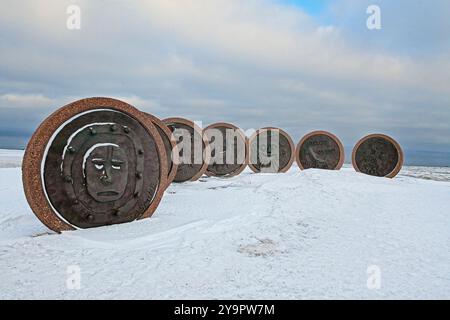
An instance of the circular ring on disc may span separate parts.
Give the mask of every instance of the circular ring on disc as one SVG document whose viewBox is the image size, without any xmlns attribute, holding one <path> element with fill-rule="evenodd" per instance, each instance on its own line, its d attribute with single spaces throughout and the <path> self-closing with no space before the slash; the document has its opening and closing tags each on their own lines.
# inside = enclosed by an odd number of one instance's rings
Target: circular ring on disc
<svg viewBox="0 0 450 320">
<path fill-rule="evenodd" d="M 401 169 L 403 164 L 403 153 L 401 147 L 395 140 L 388 136 L 383 134 L 370 134 L 359 140 L 353 149 L 352 156 L 352 163 L 355 170 L 369 175 L 392 178 L 396 176 Z"/>
<path fill-rule="evenodd" d="M 167 178 L 167 166 L 165 149 L 161 137 L 150 119 L 142 116 L 141 112 L 132 106 L 119 100 L 108 98 L 88 98 L 73 102 L 57 110 L 43 121 L 30 139 L 25 152 L 22 166 L 24 191 L 31 208 L 37 217 L 48 227 L 57 232 L 82 228 L 88 228 L 127 222 L 150 216 L 156 209 L 163 194 Z"/>
<path fill-rule="evenodd" d="M 295 158 L 295 148 L 292 140 L 288 134 L 282 129 L 271 127 L 265 127 L 258 130 L 252 134 L 248 140 L 248 152 L 249 150 L 248 164 L 249 168 L 256 173 L 262 172 L 275 173 L 282 173 L 289 170 Z M 266 150 L 261 152 L 262 157 L 272 157 L 272 150 L 279 151 L 279 157 L 274 161 L 267 160 L 261 161 L 259 153 L 261 147 Z M 271 144 L 273 132 L 278 133 L 278 139 L 279 141 L 278 145 Z"/>
<path fill-rule="evenodd" d="M 163 119 L 163 123 L 167 125 L 177 141 L 179 161 L 177 172 L 173 181 L 177 182 L 196 181 L 206 172 L 209 161 L 209 157 L 210 153 L 207 139 L 203 137 L 202 129 L 192 121 L 182 118 L 175 117 L 171 118 Z M 183 160 L 183 156 L 184 152 L 183 148 L 184 144 L 181 140 L 185 138 L 189 139 L 191 149 L 190 152 L 190 159 Z M 197 145 L 201 145 L 202 150 L 195 150 Z M 188 143 L 185 147 L 189 147 Z"/>
<path fill-rule="evenodd" d="M 165 125 L 163 121 L 156 117 L 148 113 L 143 112 L 144 116 L 149 117 L 157 129 L 162 138 L 164 145 L 167 157 L 168 175 L 167 180 L 167 184 L 166 188 L 171 184 L 175 177 L 177 170 L 178 164 L 177 166 L 178 161 L 173 161 L 174 157 L 178 157 L 177 143 L 175 139 L 172 134 L 171 130 Z"/>
<path fill-rule="evenodd" d="M 210 125 L 204 129 L 204 134 L 209 143 L 211 151 L 210 164 L 209 164 L 205 173 L 209 176 L 226 177 L 232 177 L 240 174 L 244 170 L 247 165 L 248 148 L 247 139 L 243 131 L 234 125 L 229 123 L 221 122 L 219 123 L 215 123 Z M 218 158 L 218 162 L 214 159 L 216 150 L 212 150 L 213 145 L 217 144 L 214 141 L 218 135 L 222 137 L 222 142 L 219 148 L 222 147 L 220 151 L 222 156 Z M 227 163 L 227 149 L 233 148 L 233 160 L 231 163 Z M 232 134 L 235 138 L 241 140 L 235 144 L 235 140 L 231 141 L 227 141 L 227 132 Z M 229 143 L 233 143 L 233 145 L 229 147 Z"/>
<path fill-rule="evenodd" d="M 334 135 L 326 131 L 313 131 L 304 136 L 297 145 L 295 153 L 296 161 L 301 170 L 312 168 L 335 170 L 339 170 L 342 166 L 344 162 L 345 154 L 343 146 L 340 140 Z"/>
</svg>

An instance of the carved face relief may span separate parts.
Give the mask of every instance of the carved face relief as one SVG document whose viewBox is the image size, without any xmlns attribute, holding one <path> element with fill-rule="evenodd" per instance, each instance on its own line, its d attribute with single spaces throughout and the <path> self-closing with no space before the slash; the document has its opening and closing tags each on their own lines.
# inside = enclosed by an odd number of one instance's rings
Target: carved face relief
<svg viewBox="0 0 450 320">
<path fill-rule="evenodd" d="M 103 202 L 114 201 L 120 199 L 123 195 L 127 186 L 128 176 L 128 161 L 127 156 L 124 151 L 117 146 L 113 145 L 108 145 L 106 146 L 99 146 L 94 148 L 86 159 L 85 168 L 86 186 L 89 193 L 96 201 Z"/>
<path fill-rule="evenodd" d="M 250 161 L 256 160 L 256 162 L 251 164 L 259 171 L 270 172 L 281 172 L 290 166 L 290 160 L 293 152 L 291 148 L 291 144 L 283 132 L 274 129 L 259 133 L 250 143 L 250 153 L 252 154 Z M 278 133 L 278 139 L 273 136 Z M 258 155 L 256 159 L 254 155 Z M 270 160 L 268 164 L 266 160 Z M 263 158 L 267 157 L 267 159 Z"/>
<path fill-rule="evenodd" d="M 89 228 L 133 221 L 146 214 L 151 214 L 153 209 L 159 198 L 163 166 L 167 166 L 165 159 L 161 162 L 160 153 L 163 147 L 158 145 L 155 136 L 147 125 L 126 112 L 101 107 L 101 109 L 72 115 L 66 119 L 62 126 L 56 126 L 57 133 L 49 141 L 43 165 L 43 180 L 46 194 L 52 206 L 52 210 L 71 225 L 80 228 Z M 95 99 L 92 103 L 102 102 L 102 99 Z M 115 100 L 110 102 L 115 107 Z"/>
<path fill-rule="evenodd" d="M 201 133 L 194 129 L 194 126 L 183 123 L 174 121 L 172 122 L 166 122 L 166 124 L 173 133 L 178 145 L 178 154 L 181 162 L 178 166 L 176 175 L 173 182 L 183 182 L 191 180 L 193 177 L 198 176 L 199 172 L 203 170 L 204 164 L 202 161 L 202 154 L 197 158 L 200 159 L 200 163 L 196 163 L 195 155 L 196 153 L 196 146 L 202 146 L 202 153 L 206 147 L 203 141 Z M 189 151 L 190 147 L 190 160 L 187 152 L 184 158 L 185 152 Z"/>
<path fill-rule="evenodd" d="M 400 160 L 399 156 L 399 152 L 394 144 L 385 138 L 381 137 L 373 137 L 367 139 L 359 145 L 355 155 L 355 161 L 358 168 L 361 172 L 371 175 L 378 176 L 387 176 L 394 170 Z"/>
<path fill-rule="evenodd" d="M 246 142 L 244 137 L 244 133 L 241 133 L 240 130 L 231 125 L 223 124 L 212 125 L 204 131 L 208 137 L 211 149 L 211 158 L 210 163 L 207 169 L 207 174 L 215 176 L 233 176 L 240 173 L 246 165 L 245 163 L 246 153 Z"/>
<path fill-rule="evenodd" d="M 311 168 L 326 169 L 332 170 L 337 169 L 340 165 L 343 155 L 341 151 L 340 142 L 335 138 L 326 134 L 320 133 L 311 133 L 304 141 L 303 138 L 301 144 L 299 147 L 299 160 L 302 168 L 305 169 Z"/>
</svg>

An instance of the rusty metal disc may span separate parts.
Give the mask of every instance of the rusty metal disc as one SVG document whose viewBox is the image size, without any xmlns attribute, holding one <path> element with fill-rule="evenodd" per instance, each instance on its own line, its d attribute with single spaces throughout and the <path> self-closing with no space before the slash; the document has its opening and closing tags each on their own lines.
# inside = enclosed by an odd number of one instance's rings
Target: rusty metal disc
<svg viewBox="0 0 450 320">
<path fill-rule="evenodd" d="M 248 152 L 247 139 L 242 130 L 232 124 L 222 122 L 209 125 L 204 131 L 204 134 L 208 140 L 211 152 L 210 162 L 207 168 L 206 174 L 210 176 L 231 177 L 240 174 L 245 168 L 247 164 L 247 158 Z M 220 142 L 215 140 L 220 136 L 221 140 Z M 227 155 L 231 157 L 227 162 Z M 216 152 L 220 153 L 216 158 Z"/>
<path fill-rule="evenodd" d="M 177 166 L 177 161 L 172 161 L 173 157 L 178 157 L 177 144 L 176 140 L 172 135 L 171 130 L 164 124 L 162 120 L 148 113 L 143 112 L 144 115 L 150 118 L 153 123 L 156 127 L 163 141 L 166 153 L 167 159 L 168 172 L 167 183 L 167 188 L 171 184 L 175 177 L 177 170 L 178 164 Z"/>
<path fill-rule="evenodd" d="M 196 181 L 206 172 L 209 160 L 209 148 L 207 139 L 203 137 L 202 129 L 192 121 L 182 118 L 174 118 L 163 119 L 163 121 L 171 131 L 177 141 L 179 162 L 177 172 L 173 181 L 177 182 Z M 184 145 L 188 149 L 189 144 L 191 148 L 189 152 L 183 157 L 185 151 L 183 147 Z M 182 142 L 185 137 L 190 142 Z M 196 146 L 201 146 L 201 149 L 196 150 Z M 187 134 L 183 137 L 183 132 Z"/>
<path fill-rule="evenodd" d="M 155 210 L 163 194 L 167 177 L 167 166 L 165 149 L 161 137 L 149 118 L 143 117 L 139 111 L 127 103 L 112 98 L 89 98 L 76 101 L 59 109 L 42 122 L 28 143 L 23 162 L 23 181 L 26 197 L 34 213 L 46 226 L 57 232 L 79 228 L 89 228 L 127 222 L 150 216 Z"/>
<path fill-rule="evenodd" d="M 297 163 L 301 170 L 312 168 L 335 170 L 339 170 L 343 164 L 345 155 L 343 146 L 339 139 L 334 135 L 325 131 L 313 131 L 304 136 L 297 145 L 295 154 Z"/>
<path fill-rule="evenodd" d="M 388 136 L 383 134 L 371 134 L 359 140 L 353 149 L 352 156 L 352 163 L 355 170 L 369 175 L 392 178 L 396 176 L 401 169 L 403 162 L 403 153 L 401 147 L 395 140 Z"/>
<path fill-rule="evenodd" d="M 259 129 L 249 137 L 248 142 L 248 149 L 249 153 L 248 162 L 250 169 L 256 173 L 262 172 L 275 173 L 282 173 L 288 171 L 292 164 L 295 157 L 294 153 L 295 149 L 293 142 L 289 135 L 284 131 L 282 129 L 269 127 Z M 274 160 L 268 161 L 261 158 L 262 156 L 269 157 L 279 154 Z M 276 139 L 278 135 L 278 143 L 273 143 Z"/>
</svg>

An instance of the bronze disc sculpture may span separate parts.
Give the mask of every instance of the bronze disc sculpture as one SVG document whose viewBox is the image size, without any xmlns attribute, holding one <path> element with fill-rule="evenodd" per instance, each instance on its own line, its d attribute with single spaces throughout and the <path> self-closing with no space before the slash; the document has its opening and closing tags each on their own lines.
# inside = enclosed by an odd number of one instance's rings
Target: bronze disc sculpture
<svg viewBox="0 0 450 320">
<path fill-rule="evenodd" d="M 160 202 L 167 180 L 167 164 L 165 150 L 162 139 L 152 121 L 131 105 L 116 99 L 106 98 L 88 98 L 73 102 L 60 108 L 44 120 L 30 139 L 25 152 L 22 169 L 25 195 L 35 215 L 48 227 L 57 232 L 82 228 L 88 228 L 128 222 L 151 216 Z"/>
<path fill-rule="evenodd" d="M 179 161 L 176 174 L 173 181 L 177 182 L 196 181 L 206 172 L 209 161 L 209 148 L 207 139 L 203 137 L 202 129 L 192 121 L 182 118 L 175 117 L 175 118 L 164 119 L 163 122 L 171 131 L 177 141 L 178 153 L 178 159 Z"/>
<path fill-rule="evenodd" d="M 249 137 L 248 142 L 248 149 L 249 153 L 248 162 L 250 169 L 256 173 L 262 172 L 273 173 L 282 173 L 288 171 L 292 164 L 295 157 L 294 152 L 295 150 L 293 142 L 289 135 L 284 131 L 282 129 L 269 127 L 259 129 Z"/>
<path fill-rule="evenodd" d="M 352 164 L 356 171 L 375 176 L 392 178 L 396 176 L 401 169 L 403 162 L 403 153 L 401 147 L 395 140 L 388 136 L 383 134 L 371 134 L 359 140 L 353 149 L 352 156 Z"/>
<path fill-rule="evenodd" d="M 178 157 L 177 147 L 177 143 L 175 139 L 172 134 L 171 130 L 164 124 L 162 120 L 148 113 L 143 112 L 144 116 L 148 116 L 156 127 L 163 141 L 166 153 L 168 171 L 167 182 L 167 188 L 174 179 L 176 174 L 178 165 L 177 166 L 178 161 L 173 161 L 173 157 Z"/>
<path fill-rule="evenodd" d="M 204 133 L 209 143 L 211 153 L 210 162 L 205 173 L 209 176 L 230 177 L 238 175 L 244 170 L 247 165 L 247 156 L 248 152 L 247 139 L 243 131 L 232 124 L 222 122 L 218 123 L 212 124 L 205 128 Z"/>
<path fill-rule="evenodd" d="M 342 144 L 336 136 L 326 131 L 313 131 L 304 136 L 297 145 L 295 154 L 297 163 L 301 170 L 312 168 L 335 170 L 339 170 L 342 166 L 344 162 L 344 149 Z"/>
</svg>

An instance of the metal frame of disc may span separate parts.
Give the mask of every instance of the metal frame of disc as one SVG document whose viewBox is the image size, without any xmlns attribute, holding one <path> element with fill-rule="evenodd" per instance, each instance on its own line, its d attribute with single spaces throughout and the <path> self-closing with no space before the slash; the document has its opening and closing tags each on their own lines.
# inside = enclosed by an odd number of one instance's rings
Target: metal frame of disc
<svg viewBox="0 0 450 320">
<path fill-rule="evenodd" d="M 279 128 L 273 127 L 265 127 L 257 130 L 247 139 L 248 149 L 248 165 L 253 172 L 257 173 L 261 172 L 250 162 L 251 156 L 251 147 L 250 147 L 253 140 L 254 139 L 261 133 L 268 131 L 276 130 L 287 139 L 291 150 L 291 156 L 287 165 L 283 168 L 278 171 L 278 173 L 284 173 L 288 171 L 291 167 L 295 159 L 295 147 L 293 141 L 287 132 Z"/>
<path fill-rule="evenodd" d="M 150 118 L 152 122 L 164 132 L 168 138 L 171 144 L 172 148 L 172 153 L 173 154 L 169 155 L 166 154 L 167 157 L 172 156 L 172 167 L 168 173 L 167 182 L 166 188 L 172 183 L 176 175 L 178 165 L 173 161 L 174 157 L 178 157 L 178 152 L 177 143 L 174 138 L 171 131 L 164 122 L 155 116 L 151 114 L 144 112 L 142 112 L 144 115 Z"/>
<path fill-rule="evenodd" d="M 305 170 L 305 169 L 301 163 L 300 158 L 300 149 L 304 142 L 309 138 L 315 135 L 325 135 L 332 139 L 338 146 L 340 154 L 339 161 L 335 168 L 331 170 L 340 170 L 343 165 L 345 158 L 345 151 L 343 145 L 337 136 L 327 131 L 317 130 L 309 133 L 302 137 L 302 138 L 299 142 L 296 147 L 295 154 L 295 159 L 297 164 L 301 170 Z"/>
<path fill-rule="evenodd" d="M 217 123 L 213 123 L 208 126 L 203 130 L 206 135 L 207 130 L 210 129 L 224 127 L 230 129 L 238 130 L 237 131 L 238 133 L 242 138 L 244 142 L 245 148 L 245 156 L 244 161 L 239 168 L 235 171 L 231 173 L 226 175 L 220 176 L 218 177 L 224 177 L 224 178 L 236 176 L 240 174 L 246 168 L 248 161 L 248 156 L 249 152 L 248 151 L 248 147 L 247 138 L 242 130 L 236 126 L 230 123 L 223 122 L 219 122 Z M 217 176 L 217 175 L 210 171 L 206 170 L 205 174 L 209 176 Z M 208 142 L 209 144 L 209 139 L 207 136 Z"/>
<path fill-rule="evenodd" d="M 398 155 L 398 160 L 396 165 L 392 171 L 388 174 L 383 177 L 391 178 L 395 177 L 401 169 L 403 165 L 404 157 L 402 149 L 399 143 L 395 140 L 389 136 L 384 134 L 370 134 L 365 136 L 358 141 L 354 147 L 352 151 L 352 165 L 356 172 L 361 172 L 356 163 L 356 153 L 361 144 L 367 140 L 371 138 L 381 138 L 385 139 L 393 144 L 397 151 Z"/>
<path fill-rule="evenodd" d="M 203 158 L 203 164 L 201 168 L 198 173 L 194 175 L 191 179 L 186 181 L 196 181 L 206 172 L 210 159 L 209 143 L 203 134 L 202 128 L 201 128 L 193 121 L 184 118 L 178 117 L 167 118 L 162 120 L 163 123 L 167 125 L 171 123 L 179 123 L 190 127 L 201 136 L 201 138 L 205 147 L 202 154 Z"/>
<path fill-rule="evenodd" d="M 160 161 L 160 170 L 159 185 L 152 202 L 143 214 L 136 219 L 151 216 L 156 209 L 163 195 L 167 179 L 167 171 L 166 154 L 162 139 L 152 121 L 148 118 L 144 118 L 139 110 L 127 103 L 116 99 L 101 97 L 94 97 L 79 100 L 68 104 L 60 108 L 54 112 L 43 121 L 35 131 L 27 145 L 24 155 L 22 167 L 22 178 L 25 196 L 32 210 L 39 220 L 50 229 L 57 232 L 72 230 L 79 228 L 63 220 L 56 211 L 48 199 L 43 181 L 43 171 L 42 164 L 45 159 L 47 150 L 51 143 L 54 136 L 66 123 L 70 119 L 80 114 L 97 110 L 109 110 L 121 112 L 139 122 L 154 139 Z"/>
</svg>

